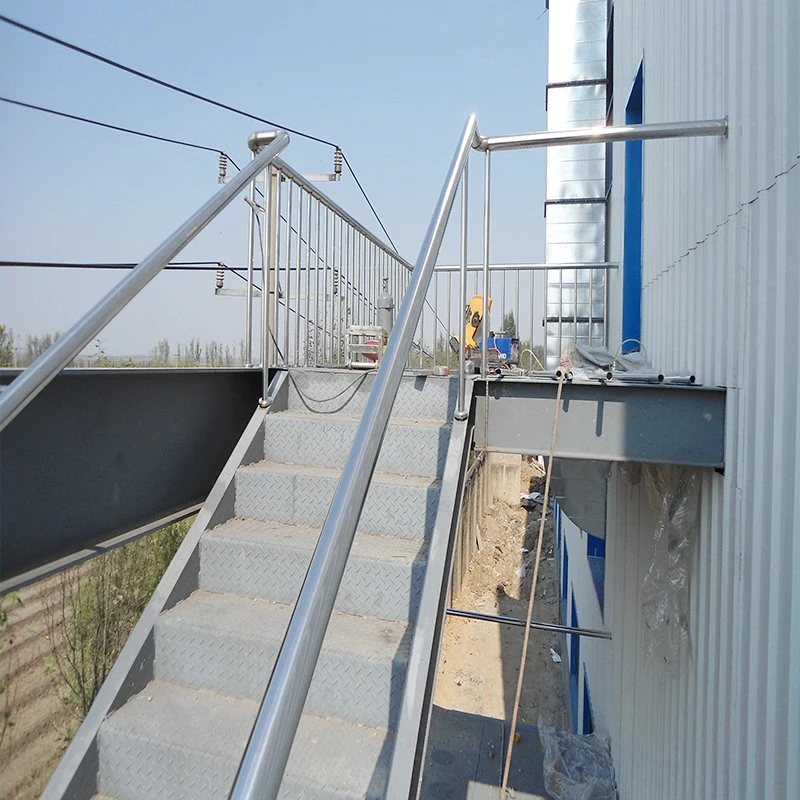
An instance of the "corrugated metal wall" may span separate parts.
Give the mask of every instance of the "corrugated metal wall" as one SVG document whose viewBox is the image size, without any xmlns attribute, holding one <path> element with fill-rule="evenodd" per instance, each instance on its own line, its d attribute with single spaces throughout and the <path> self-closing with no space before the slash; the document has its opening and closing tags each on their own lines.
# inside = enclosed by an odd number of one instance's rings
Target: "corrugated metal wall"
<svg viewBox="0 0 800 800">
<path fill-rule="evenodd" d="M 669 3 L 615 0 L 615 123 L 623 122 L 625 101 L 640 61 L 644 59 L 644 122 L 666 122 L 729 116 L 730 138 L 645 143 L 643 190 L 643 342 L 658 369 L 695 373 L 703 383 L 727 386 L 726 474 L 704 473 L 698 534 L 693 557 L 689 625 L 691 646 L 682 652 L 675 675 L 644 661 L 639 589 L 649 559 L 652 519 L 641 487 L 627 485 L 615 468 L 610 487 L 605 622 L 615 634 L 610 652 L 601 641 L 581 643 L 598 727 L 610 733 L 622 798 L 788 798 L 800 796 L 800 595 L 800 369 L 800 4 L 795 0 L 675 0 Z M 610 218 L 610 258 L 622 260 L 623 146 L 616 145 Z M 619 326 L 610 335 L 612 349 L 619 341 Z M 609 305 L 620 304 L 615 286 Z"/>
</svg>

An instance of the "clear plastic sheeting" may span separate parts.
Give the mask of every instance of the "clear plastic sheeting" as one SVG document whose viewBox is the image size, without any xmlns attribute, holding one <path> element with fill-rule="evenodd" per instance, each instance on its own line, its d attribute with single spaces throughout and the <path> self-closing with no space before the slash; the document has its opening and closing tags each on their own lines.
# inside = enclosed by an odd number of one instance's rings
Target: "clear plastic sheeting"
<svg viewBox="0 0 800 800">
<path fill-rule="evenodd" d="M 543 753 L 543 761 L 545 788 L 553 800 L 617 800 L 613 763 L 607 738 L 594 734 L 583 736 L 554 729 L 544 724 L 540 717 L 538 727 Z"/>
<path fill-rule="evenodd" d="M 700 476 L 696 469 L 670 465 L 642 465 L 641 474 L 649 502 L 657 517 L 652 543 L 651 560 L 641 586 L 641 605 L 645 631 L 644 640 L 644 656 L 647 661 L 657 660 L 665 664 L 668 672 L 672 672 L 676 666 L 682 643 L 688 642 L 688 610 L 691 555 L 697 525 L 699 500 Z"/>
<path fill-rule="evenodd" d="M 650 369 L 646 353 L 642 349 L 623 354 L 621 352 L 613 353 L 605 347 L 577 344 L 570 344 L 561 357 L 561 366 L 572 371 L 574 377 L 607 380 L 615 376 L 619 378 L 626 377 L 644 382 L 655 381 L 663 377 L 655 370 Z"/>
</svg>

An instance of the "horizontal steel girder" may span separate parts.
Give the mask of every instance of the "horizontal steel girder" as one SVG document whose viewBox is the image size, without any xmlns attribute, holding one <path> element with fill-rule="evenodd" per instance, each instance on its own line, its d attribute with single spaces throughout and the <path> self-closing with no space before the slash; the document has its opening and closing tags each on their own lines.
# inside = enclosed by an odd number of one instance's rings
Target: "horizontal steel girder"
<svg viewBox="0 0 800 800">
<path fill-rule="evenodd" d="M 685 386 L 571 381 L 564 385 L 555 455 L 564 458 L 671 464 L 716 468 L 724 468 L 725 389 Z M 527 454 L 548 454 L 550 449 L 557 383 L 552 379 L 494 378 L 487 381 L 477 378 L 475 389 L 475 440 L 477 446 L 497 451 Z M 488 424 L 483 424 L 486 417 L 486 392 L 488 388 Z"/>
<path fill-rule="evenodd" d="M 101 550 L 114 544 L 107 541 L 121 536 L 120 541 L 203 501 L 256 408 L 261 389 L 261 370 L 233 369 L 136 369 L 72 369 L 63 371 L 0 434 L 0 583 L 37 568 L 69 563 L 88 549 Z M 0 370 L 0 386 L 10 382 L 19 370 Z"/>
</svg>

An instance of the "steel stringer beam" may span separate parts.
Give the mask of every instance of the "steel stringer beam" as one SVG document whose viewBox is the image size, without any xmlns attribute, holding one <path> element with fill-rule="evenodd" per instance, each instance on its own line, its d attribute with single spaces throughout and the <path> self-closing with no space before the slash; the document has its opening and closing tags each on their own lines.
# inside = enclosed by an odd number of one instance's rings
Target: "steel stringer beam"
<svg viewBox="0 0 800 800">
<path fill-rule="evenodd" d="M 565 458 L 668 464 L 715 468 L 724 468 L 726 389 L 695 386 L 588 381 L 570 381 L 564 387 L 561 408 L 562 415 L 555 456 Z M 488 425 L 475 425 L 476 446 L 496 451 L 537 455 L 549 452 L 552 416 L 557 384 L 552 378 L 502 378 L 476 379 L 474 407 L 477 421 L 485 418 L 488 390 Z"/>
</svg>

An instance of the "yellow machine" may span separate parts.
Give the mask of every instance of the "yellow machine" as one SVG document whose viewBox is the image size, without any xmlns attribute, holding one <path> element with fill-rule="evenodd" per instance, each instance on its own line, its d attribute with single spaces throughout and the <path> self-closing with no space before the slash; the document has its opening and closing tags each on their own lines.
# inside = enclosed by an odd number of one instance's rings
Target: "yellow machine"
<svg viewBox="0 0 800 800">
<path fill-rule="evenodd" d="M 468 358 L 475 351 L 480 351 L 483 335 L 482 325 L 484 313 L 483 295 L 475 294 L 465 307 L 464 328 L 464 335 L 465 351 Z M 454 352 L 458 352 L 459 340 L 457 336 L 451 336 L 450 345 Z M 492 305 L 492 298 L 488 299 L 488 310 Z"/>
<path fill-rule="evenodd" d="M 476 294 L 470 300 L 465 310 L 465 320 L 464 339 L 467 354 L 472 350 L 480 349 L 484 334 L 482 326 L 484 311 L 484 307 L 483 296 Z M 491 310 L 492 304 L 491 296 L 488 300 L 488 309 Z"/>
<path fill-rule="evenodd" d="M 487 336 L 483 326 L 484 310 L 483 295 L 476 294 L 470 300 L 465 309 L 464 324 L 464 332 L 465 354 L 468 361 L 479 367 L 484 341 L 487 347 L 488 366 L 492 371 L 501 368 L 508 368 L 519 364 L 519 340 L 504 332 L 494 333 L 490 331 Z M 459 340 L 457 336 L 451 336 L 450 345 L 454 352 L 458 352 L 459 346 Z M 487 307 L 489 311 L 492 307 L 492 298 L 489 297 Z"/>
</svg>

